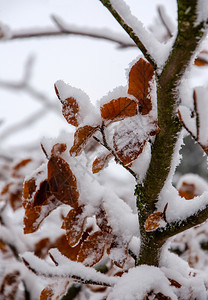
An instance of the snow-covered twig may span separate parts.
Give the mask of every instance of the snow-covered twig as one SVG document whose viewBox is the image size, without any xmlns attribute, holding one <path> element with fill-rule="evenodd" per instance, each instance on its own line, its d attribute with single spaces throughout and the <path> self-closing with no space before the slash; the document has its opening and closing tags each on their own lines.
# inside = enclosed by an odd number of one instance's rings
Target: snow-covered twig
<svg viewBox="0 0 208 300">
<path fill-rule="evenodd" d="M 28 268 L 34 273 L 40 276 L 51 278 L 70 278 L 80 283 L 96 285 L 107 286 L 111 287 L 117 282 L 117 278 L 113 277 L 109 277 L 103 274 L 98 272 L 94 269 L 89 267 L 86 267 L 80 263 L 70 261 L 65 256 L 64 258 L 56 248 L 50 251 L 55 257 L 55 261 L 59 260 L 58 261 L 58 266 L 53 266 L 46 263 L 46 262 L 29 252 L 24 253 L 23 258 L 22 256 L 23 261 Z"/>
</svg>

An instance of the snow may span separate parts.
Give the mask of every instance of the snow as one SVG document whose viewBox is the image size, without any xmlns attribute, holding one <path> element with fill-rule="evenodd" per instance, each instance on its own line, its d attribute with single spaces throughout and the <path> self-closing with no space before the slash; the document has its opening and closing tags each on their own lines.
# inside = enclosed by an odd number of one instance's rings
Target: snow
<svg viewBox="0 0 208 300">
<path fill-rule="evenodd" d="M 170 284 L 167 278 L 162 271 L 158 268 L 151 266 L 143 265 L 138 267 L 130 269 L 128 273 L 123 275 L 107 298 L 110 300 L 114 300 L 116 299 L 123 300 L 129 300 L 142 299 L 146 296 L 148 292 L 154 291 L 156 293 L 162 293 L 166 296 L 171 297 L 172 300 L 176 300 L 178 299 L 171 289 Z"/>
<path fill-rule="evenodd" d="M 199 25 L 201 22 L 205 22 L 205 24 L 208 20 L 208 9 L 207 0 L 198 0 L 197 7 L 197 19 L 195 23 L 195 26 Z"/>
<path fill-rule="evenodd" d="M 43 276 L 50 277 L 67 278 L 76 277 L 80 278 L 85 281 L 91 280 L 99 283 L 105 283 L 112 286 L 117 282 L 117 278 L 113 277 L 109 277 L 103 274 L 96 271 L 95 269 L 87 267 L 80 263 L 71 261 L 67 258 L 62 255 L 57 249 L 51 249 L 50 252 L 53 257 L 58 264 L 58 266 L 55 266 L 46 262 L 38 257 L 34 256 L 34 254 L 30 252 L 25 252 L 22 257 L 28 262 L 31 268 L 35 270 L 38 274 Z"/>
<path fill-rule="evenodd" d="M 113 7 L 119 14 L 124 20 L 134 31 L 141 41 L 145 46 L 150 54 L 156 62 L 158 66 L 159 69 L 163 66 L 168 57 L 169 54 L 171 50 L 173 41 L 171 40 L 166 44 L 161 43 L 155 38 L 153 34 L 147 31 L 141 21 L 139 21 L 136 17 L 132 15 L 129 6 L 122 0 L 111 0 L 111 3 Z"/>
<path fill-rule="evenodd" d="M 78 120 L 80 124 L 96 125 L 100 123 L 99 115 L 96 112 L 96 108 L 92 104 L 90 101 L 89 97 L 85 92 L 80 89 L 73 87 L 68 84 L 64 83 L 64 81 L 60 80 L 58 80 L 55 84 L 56 87 L 58 91 L 60 97 L 62 102 L 63 101 L 70 97 L 74 98 L 78 104 L 79 107 Z"/>
</svg>

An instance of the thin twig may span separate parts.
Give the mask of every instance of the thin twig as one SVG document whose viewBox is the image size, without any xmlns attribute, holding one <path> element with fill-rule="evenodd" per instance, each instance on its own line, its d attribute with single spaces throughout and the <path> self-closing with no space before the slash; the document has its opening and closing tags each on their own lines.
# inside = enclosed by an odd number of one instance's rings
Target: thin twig
<svg viewBox="0 0 208 300">
<path fill-rule="evenodd" d="M 157 69 L 157 66 L 154 60 L 149 53 L 145 46 L 140 39 L 134 32 L 132 28 L 127 24 L 115 9 L 114 9 L 109 0 L 100 0 L 104 6 L 105 6 L 118 22 L 122 27 L 128 34 L 129 36 L 134 42 L 141 51 L 146 59 L 147 59 L 155 70 Z"/>
<path fill-rule="evenodd" d="M 55 273 L 53 274 L 47 271 L 46 272 L 42 272 L 38 270 L 38 271 L 33 267 L 29 264 L 25 258 L 22 258 L 22 260 L 27 268 L 35 274 L 41 276 L 43 276 L 49 278 L 70 278 L 80 283 L 87 284 L 98 285 L 105 286 L 109 287 L 113 285 L 107 282 L 96 280 L 96 281 L 92 279 L 86 279 L 81 277 L 81 276 L 69 274 L 63 274 Z M 58 265 L 56 268 L 58 269 Z"/>
<path fill-rule="evenodd" d="M 124 165 L 122 161 L 118 158 L 115 152 L 111 148 L 108 144 L 106 138 L 104 130 L 104 125 L 102 125 L 100 129 L 101 135 L 102 133 L 103 141 L 103 142 L 98 139 L 97 137 L 93 136 L 93 137 L 98 143 L 104 147 L 114 156 L 116 163 L 119 163 L 121 165 L 137 180 L 137 176 L 136 173 L 127 166 Z"/>
<path fill-rule="evenodd" d="M 113 33 L 113 38 L 110 34 L 104 33 L 106 34 L 103 34 L 104 30 L 101 29 L 100 32 L 95 32 L 95 30 L 93 29 L 89 29 L 87 30 L 82 27 L 76 27 L 76 29 L 70 28 L 70 25 L 65 26 L 64 27 L 62 23 L 60 23 L 59 18 L 53 15 L 52 19 L 55 24 L 57 28 L 42 28 L 34 30 L 27 29 L 27 31 L 23 30 L 21 31 L 13 32 L 8 40 L 3 40 L 1 41 L 6 41 L 18 39 L 39 38 L 46 37 L 51 37 L 62 36 L 71 35 L 87 37 L 104 40 L 116 43 L 117 44 L 119 49 L 122 49 L 131 47 L 135 47 L 137 46 L 133 43 L 126 41 L 125 42 L 125 37 L 121 37 L 121 38 L 116 37 L 117 33 Z"/>
<path fill-rule="evenodd" d="M 200 123 L 198 110 L 197 99 L 196 91 L 194 89 L 193 94 L 194 110 L 196 114 L 196 126 L 197 132 L 196 139 L 198 142 L 199 136 L 199 131 Z"/>
<path fill-rule="evenodd" d="M 173 34 L 171 30 L 168 25 L 168 23 L 167 23 L 164 15 L 164 11 L 163 6 L 159 5 L 157 8 L 158 14 L 162 23 L 164 26 L 168 34 L 168 35 L 169 38 L 173 37 Z"/>
</svg>

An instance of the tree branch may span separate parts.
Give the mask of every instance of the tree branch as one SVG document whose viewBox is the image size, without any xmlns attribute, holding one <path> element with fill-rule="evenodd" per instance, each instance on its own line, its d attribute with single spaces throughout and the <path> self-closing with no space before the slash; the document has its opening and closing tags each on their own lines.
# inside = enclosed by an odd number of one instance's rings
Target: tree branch
<svg viewBox="0 0 208 300">
<path fill-rule="evenodd" d="M 176 101 L 178 100 L 178 90 L 182 76 L 183 76 L 204 33 L 204 25 L 202 24 L 195 26 L 196 16 L 196 10 L 197 4 L 195 0 L 180 0 L 178 7 L 178 17 L 179 23 L 178 34 L 171 53 L 165 65 L 161 74 L 158 78 L 157 85 L 158 117 L 158 124 L 160 128 L 160 131 L 157 135 L 152 148 L 152 155 L 150 165 L 146 175 L 143 188 L 138 186 L 138 193 L 139 197 L 146 205 L 146 213 L 143 221 L 145 222 L 147 216 L 154 212 L 160 191 L 161 191 L 168 176 L 171 167 L 172 159 L 175 147 L 181 127 L 180 123 L 176 115 L 175 110 Z"/>
<path fill-rule="evenodd" d="M 158 68 L 154 60 L 149 53 L 145 46 L 142 42 L 140 38 L 135 34 L 133 29 L 127 24 L 115 9 L 114 9 L 109 0 L 100 0 L 104 6 L 105 6 L 118 22 L 127 33 L 141 51 L 146 59 L 150 62 L 154 69 Z"/>
<path fill-rule="evenodd" d="M 46 277 L 51 278 L 70 278 L 80 283 L 107 286 L 109 287 L 114 285 L 117 280 L 115 277 L 110 277 L 98 272 L 94 268 L 86 267 L 80 263 L 70 261 L 69 259 L 64 260 L 64 265 L 63 263 L 57 266 L 52 266 L 48 264 L 43 260 L 39 258 L 28 252 L 29 253 L 25 253 L 22 259 L 27 268 L 37 275 Z M 53 249 L 56 250 L 58 249 Z"/>
<path fill-rule="evenodd" d="M 39 38 L 49 37 L 64 36 L 71 35 L 87 37 L 109 41 L 117 44 L 118 48 L 122 49 L 130 47 L 136 47 L 136 45 L 128 40 L 125 36 L 120 35 L 120 38 L 118 33 L 112 32 L 106 32 L 106 30 L 102 29 L 97 30 L 88 28 L 88 29 L 81 27 L 77 27 L 79 26 L 74 27 L 64 22 L 58 17 L 53 15 L 51 18 L 56 26 L 56 28 L 49 27 L 45 28 L 35 29 L 30 29 L 18 31 L 11 32 L 11 35 L 6 39 L 2 39 L 2 42 L 18 39 Z"/>
</svg>

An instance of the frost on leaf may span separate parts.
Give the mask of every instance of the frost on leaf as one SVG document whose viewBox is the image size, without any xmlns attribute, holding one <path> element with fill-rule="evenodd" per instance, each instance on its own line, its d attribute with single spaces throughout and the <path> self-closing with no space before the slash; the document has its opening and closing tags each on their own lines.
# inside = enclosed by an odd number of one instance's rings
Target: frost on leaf
<svg viewBox="0 0 208 300">
<path fill-rule="evenodd" d="M 55 89 L 57 96 L 61 102 L 62 104 L 62 113 L 68 123 L 76 127 L 79 125 L 79 106 L 75 98 L 73 97 L 69 97 L 65 99 L 61 99 L 57 86 L 55 84 Z"/>
<path fill-rule="evenodd" d="M 108 235 L 99 231 L 88 236 L 88 237 L 82 244 L 79 253 L 78 258 L 78 262 L 83 262 L 85 266 L 92 266 L 100 261 L 104 254 L 105 248 L 109 241 Z"/>
<path fill-rule="evenodd" d="M 145 223 L 144 228 L 145 226 L 145 231 L 152 231 L 156 229 L 161 226 L 161 222 L 164 221 L 164 214 L 161 212 L 157 212 L 152 214 L 146 219 Z"/>
<path fill-rule="evenodd" d="M 136 101 L 130 99 L 126 97 L 119 97 L 121 98 L 111 100 L 109 103 L 107 103 L 102 106 L 101 107 L 101 117 L 105 120 L 113 121 L 113 122 L 122 120 L 127 117 L 131 117 L 136 115 L 137 111 L 137 105 Z"/>
<path fill-rule="evenodd" d="M 70 150 L 70 154 L 73 155 L 77 156 L 83 149 L 91 136 L 97 131 L 98 127 L 99 126 L 92 126 L 86 125 L 82 127 L 79 127 L 75 133 L 74 138 L 74 143 L 71 149 Z"/>
<path fill-rule="evenodd" d="M 42 291 L 40 296 L 40 300 L 57 300 L 61 299 L 61 297 L 65 295 L 67 291 L 67 288 L 69 284 L 69 281 L 65 279 L 66 280 L 62 279 L 54 282 L 50 284 L 45 288 Z"/>
<path fill-rule="evenodd" d="M 202 51 L 201 51 L 197 57 L 194 62 L 195 65 L 199 67 L 203 66 L 207 66 L 208 64 L 208 51 L 204 50 Z"/>
<path fill-rule="evenodd" d="M 195 184 L 191 183 L 188 183 L 184 181 L 180 187 L 179 191 L 178 191 L 180 196 L 185 198 L 186 200 L 190 200 L 194 198 L 196 196 L 197 196 L 196 192 L 196 188 Z"/>
<path fill-rule="evenodd" d="M 71 247 L 74 247 L 80 240 L 82 236 L 84 230 L 84 226 L 86 218 L 86 217 L 83 216 L 83 208 L 84 207 L 80 206 L 78 208 L 70 210 L 66 217 L 65 216 L 64 221 L 62 227 L 62 228 L 66 230 L 66 235 L 68 242 Z"/>
<path fill-rule="evenodd" d="M 60 202 L 56 200 L 54 196 L 51 196 L 40 205 L 34 206 L 29 206 L 25 209 L 24 224 L 24 233 L 27 234 L 35 232 L 39 227 L 43 220 L 55 209 L 60 205 Z"/>
<path fill-rule="evenodd" d="M 150 95 L 150 88 L 151 90 L 150 83 L 154 74 L 154 70 L 152 66 L 147 62 L 144 59 L 140 58 L 139 61 L 134 64 L 129 73 L 129 85 L 128 92 L 129 94 L 134 96 L 138 101 L 139 105 L 139 111 L 142 115 L 146 115 L 147 114 L 151 111 L 152 107 L 152 105 Z"/>
<path fill-rule="evenodd" d="M 74 208 L 78 206 L 78 203 L 79 193 L 77 189 L 77 183 L 76 178 L 72 172 L 67 162 L 63 159 L 61 157 L 52 155 L 49 160 L 48 163 L 48 180 L 50 191 L 59 201 L 65 204 L 67 204 L 73 207 Z"/>
<path fill-rule="evenodd" d="M 107 154 L 105 153 L 103 153 L 97 157 L 94 161 L 92 166 L 92 170 L 93 174 L 100 172 L 102 169 L 106 167 L 109 161 L 113 156 L 113 154 L 108 152 Z"/>
</svg>

